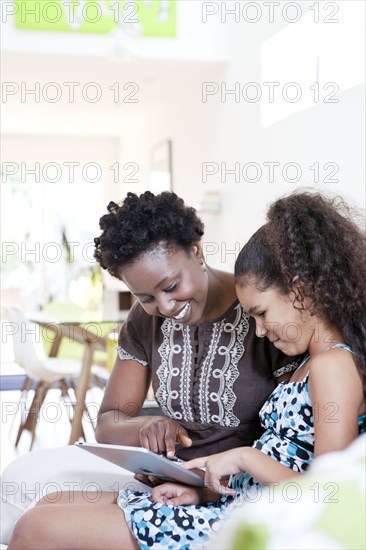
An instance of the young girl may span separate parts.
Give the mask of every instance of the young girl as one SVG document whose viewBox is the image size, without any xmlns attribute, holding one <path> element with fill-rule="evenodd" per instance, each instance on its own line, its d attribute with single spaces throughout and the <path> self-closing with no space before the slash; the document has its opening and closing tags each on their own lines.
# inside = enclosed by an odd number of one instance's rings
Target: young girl
<svg viewBox="0 0 366 550">
<path fill-rule="evenodd" d="M 236 502 L 257 493 L 260 484 L 277 482 L 301 474 L 316 455 L 345 448 L 364 427 L 366 415 L 365 389 L 366 373 L 366 255 L 365 238 L 346 214 L 340 214 L 340 207 L 318 194 L 296 194 L 274 203 L 268 212 L 268 223 L 253 236 L 238 257 L 235 269 L 238 297 L 245 310 L 254 317 L 258 336 L 266 337 L 279 349 L 289 355 L 308 354 L 289 382 L 280 383 L 262 408 L 260 415 L 265 432 L 251 447 L 243 447 L 188 462 L 184 467 L 206 466 L 205 485 L 218 494 L 209 503 L 201 504 L 208 492 L 169 483 L 154 488 L 152 494 L 121 491 L 116 501 L 113 495 L 103 494 L 95 504 L 86 503 L 83 495 L 69 494 L 57 499 L 57 505 L 51 505 L 51 494 L 19 520 L 9 548 L 167 548 L 176 549 L 202 548 L 215 529 L 216 522 L 230 513 Z M 227 488 L 222 477 L 232 474 Z"/>
</svg>

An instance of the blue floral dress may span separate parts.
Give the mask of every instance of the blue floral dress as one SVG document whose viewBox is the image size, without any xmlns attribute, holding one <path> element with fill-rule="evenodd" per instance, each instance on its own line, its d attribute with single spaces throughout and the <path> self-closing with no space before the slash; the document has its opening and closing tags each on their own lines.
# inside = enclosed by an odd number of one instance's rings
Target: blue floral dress
<svg viewBox="0 0 366 550">
<path fill-rule="evenodd" d="M 215 530 L 217 521 L 227 516 L 235 506 L 244 501 L 254 502 L 259 500 L 263 486 L 245 472 L 231 476 L 229 485 L 236 490 L 237 497 L 221 496 L 217 502 L 194 506 L 171 506 L 160 503 L 155 503 L 150 500 L 151 493 L 131 492 L 123 490 L 119 493 L 118 504 L 124 512 L 126 520 L 141 549 L 160 549 L 183 550 L 203 548 L 205 543 Z M 252 445 L 282 464 L 298 472 L 304 472 L 313 458 L 314 450 L 314 413 L 308 391 L 308 375 L 301 381 L 281 383 L 272 393 L 260 411 L 261 422 L 266 432 Z M 359 418 L 360 431 L 364 430 L 366 415 Z M 349 347 L 341 343 L 331 347 L 342 347 L 350 351 Z M 308 355 L 303 361 L 301 366 L 309 359 Z"/>
</svg>

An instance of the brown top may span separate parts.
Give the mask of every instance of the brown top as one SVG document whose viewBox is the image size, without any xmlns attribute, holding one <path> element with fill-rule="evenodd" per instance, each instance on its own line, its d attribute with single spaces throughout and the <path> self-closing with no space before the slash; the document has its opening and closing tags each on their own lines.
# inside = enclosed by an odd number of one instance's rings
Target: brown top
<svg viewBox="0 0 366 550">
<path fill-rule="evenodd" d="M 297 368 L 298 360 L 284 355 L 271 344 L 267 338 L 258 338 L 255 333 L 255 322 L 236 300 L 220 318 L 197 325 L 183 325 L 170 318 L 153 317 L 147 314 L 138 302 L 134 304 L 120 332 L 118 351 L 121 360 L 134 360 L 151 368 L 153 388 L 157 402 L 165 415 L 174 419 L 187 430 L 193 441 L 192 447 L 188 449 L 180 448 L 177 454 L 184 459 L 215 453 L 239 446 L 250 445 L 262 432 L 259 421 L 259 410 L 275 386 L 274 378 Z"/>
</svg>

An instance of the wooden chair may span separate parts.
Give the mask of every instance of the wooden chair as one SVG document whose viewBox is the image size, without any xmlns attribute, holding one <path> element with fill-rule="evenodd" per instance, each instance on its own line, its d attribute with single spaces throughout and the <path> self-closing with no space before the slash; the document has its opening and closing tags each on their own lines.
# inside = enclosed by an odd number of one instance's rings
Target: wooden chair
<svg viewBox="0 0 366 550">
<path fill-rule="evenodd" d="M 22 389 L 19 405 L 22 413 L 19 427 L 15 442 L 16 447 L 25 429 L 31 433 L 30 451 L 32 449 L 35 437 L 36 429 L 42 406 L 49 390 L 56 387 L 61 389 L 61 398 L 73 405 L 74 401 L 75 380 L 80 373 L 81 365 L 80 360 L 56 357 L 47 357 L 44 351 L 40 325 L 27 319 L 20 309 L 14 308 L 5 308 L 4 316 L 13 326 L 14 354 L 16 363 L 23 368 L 27 376 Z M 24 415 L 29 392 L 35 384 L 34 395 L 29 410 Z M 100 377 L 101 367 L 92 368 L 92 372 Z M 108 372 L 103 368 L 104 373 Z"/>
</svg>

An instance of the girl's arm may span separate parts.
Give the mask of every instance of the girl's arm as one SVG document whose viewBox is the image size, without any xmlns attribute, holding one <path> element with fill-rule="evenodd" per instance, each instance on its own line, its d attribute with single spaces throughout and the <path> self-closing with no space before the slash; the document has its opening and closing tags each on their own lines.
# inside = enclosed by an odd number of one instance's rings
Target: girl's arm
<svg viewBox="0 0 366 550">
<path fill-rule="evenodd" d="M 202 501 L 202 490 L 197 488 L 168 482 L 153 488 L 151 498 L 152 502 L 158 502 L 173 506 L 190 505 L 199 505 Z"/>
<path fill-rule="evenodd" d="M 207 457 L 199 458 L 186 462 L 183 466 L 188 469 L 205 467 L 205 485 L 212 491 L 216 493 L 232 495 L 236 494 L 235 490 L 224 486 L 221 481 L 223 477 L 229 475 L 247 471 L 260 483 L 273 483 L 278 482 L 301 474 L 281 464 L 277 461 L 259 450 L 252 447 L 241 447 Z"/>
<path fill-rule="evenodd" d="M 315 436 L 315 447 L 314 452 L 316 457 L 326 453 L 341 450 L 348 446 L 358 435 L 357 417 L 365 412 L 365 405 L 361 378 L 350 352 L 345 349 L 337 348 L 319 353 L 309 363 L 310 369 L 308 387 L 313 409 Z"/>
<path fill-rule="evenodd" d="M 328 452 L 341 450 L 348 446 L 358 435 L 358 428 L 357 424 L 358 416 L 365 413 L 366 408 L 363 394 L 362 381 L 350 352 L 339 348 L 319 353 L 309 363 L 310 370 L 309 379 L 309 392 L 313 408 L 315 439 L 315 457 Z M 252 447 L 243 447 L 207 457 L 195 459 L 184 464 L 185 468 L 206 467 L 205 482 L 212 490 L 225 494 L 234 494 L 234 491 L 223 486 L 221 480 L 222 476 L 247 471 L 260 483 L 275 483 L 300 474 L 278 462 L 273 458 Z"/>
</svg>

